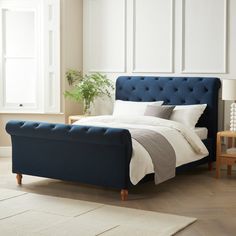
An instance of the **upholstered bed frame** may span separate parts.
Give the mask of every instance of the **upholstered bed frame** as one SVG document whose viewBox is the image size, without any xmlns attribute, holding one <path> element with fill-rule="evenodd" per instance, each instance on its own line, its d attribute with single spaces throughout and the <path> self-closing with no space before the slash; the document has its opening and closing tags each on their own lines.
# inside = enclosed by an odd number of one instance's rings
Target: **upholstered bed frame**
<svg viewBox="0 0 236 236">
<path fill-rule="evenodd" d="M 9 121 L 6 126 L 7 132 L 11 135 L 12 145 L 12 171 L 17 174 L 18 183 L 21 184 L 22 174 L 72 181 L 76 181 L 84 183 L 121 189 L 121 195 L 122 201 L 126 199 L 128 194 L 128 190 L 132 185 L 129 178 L 129 165 L 132 154 L 132 146 L 131 137 L 129 131 L 125 129 L 108 128 L 85 126 L 78 126 L 25 121 Z M 151 101 L 162 100 L 167 104 L 181 105 L 194 104 L 208 104 L 207 108 L 199 121 L 197 126 L 208 128 L 208 137 L 204 142 L 210 152 L 209 156 L 199 161 L 188 164 L 177 168 L 177 171 L 181 170 L 204 163 L 210 163 L 215 160 L 215 141 L 217 129 L 218 103 L 218 93 L 220 86 L 220 80 L 216 78 L 176 77 L 146 77 L 134 76 L 128 77 L 124 76 L 117 79 L 116 86 L 116 99 L 131 101 Z"/>
</svg>

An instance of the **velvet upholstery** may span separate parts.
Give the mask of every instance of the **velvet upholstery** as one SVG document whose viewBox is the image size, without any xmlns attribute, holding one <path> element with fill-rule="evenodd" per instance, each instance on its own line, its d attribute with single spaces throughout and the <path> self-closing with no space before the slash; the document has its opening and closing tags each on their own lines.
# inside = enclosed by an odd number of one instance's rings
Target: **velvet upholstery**
<svg viewBox="0 0 236 236">
<path fill-rule="evenodd" d="M 22 121 L 11 121 L 7 123 L 6 130 L 11 136 L 12 143 L 13 173 L 18 173 L 58 179 L 75 181 L 102 186 L 106 186 L 123 189 L 132 186 L 129 177 L 129 165 L 132 153 L 132 148 L 131 137 L 129 131 L 125 129 L 105 128 L 101 127 L 79 126 L 38 122 Z M 197 125 L 207 127 L 209 132 L 208 138 L 204 141 L 210 153 L 210 157 L 199 162 L 184 166 L 178 169 L 188 168 L 200 163 L 214 159 L 215 145 L 215 137 L 217 129 L 218 92 L 220 85 L 220 80 L 216 78 L 195 78 L 143 77 L 134 76 L 132 77 L 118 77 L 116 84 L 116 99 L 134 101 L 149 101 L 164 100 L 166 104 L 180 105 L 181 104 L 192 104 L 207 103 L 208 107 Z"/>
<path fill-rule="evenodd" d="M 221 84 L 219 78 L 179 77 L 156 77 L 124 76 L 118 78 L 116 84 L 116 99 L 120 100 L 135 101 L 164 101 L 164 104 L 175 105 L 205 104 L 207 104 L 207 107 L 204 113 L 196 126 L 202 127 L 206 127 L 208 129 L 209 137 L 214 137 L 217 131 L 218 113 L 218 92 Z"/>
<path fill-rule="evenodd" d="M 28 122 L 20 121 L 10 121 L 6 127 L 7 132 L 11 133 L 11 135 L 16 136 L 22 136 L 32 138 L 39 138 L 51 140 L 73 141 L 80 142 L 93 143 L 100 144 L 104 144 L 108 143 L 112 145 L 121 145 L 127 143 L 130 135 L 128 130 L 116 128 L 110 128 L 83 126 L 76 126 L 60 124 L 51 124 L 42 122 L 38 122 L 26 121 Z"/>
<path fill-rule="evenodd" d="M 109 128 L 82 126 L 78 126 L 59 124 L 52 124 L 40 122 L 22 121 L 9 121 L 6 126 L 7 133 L 11 134 L 12 144 L 12 155 L 13 173 L 18 173 L 51 178 L 66 180 L 83 182 L 84 183 L 117 188 L 128 188 L 129 184 L 129 165 L 132 153 L 132 147 L 130 134 L 128 130 L 115 128 Z"/>
<path fill-rule="evenodd" d="M 206 127 L 208 130 L 208 141 L 204 140 L 209 151 L 209 157 L 206 157 L 204 162 L 213 161 L 215 160 L 215 151 L 216 135 L 218 128 L 218 96 L 221 85 L 220 79 L 211 77 L 163 77 L 141 76 L 120 76 L 116 82 L 116 99 L 130 101 L 164 101 L 164 104 L 173 105 L 207 104 L 207 107 L 196 126 L 201 127 Z M 201 161 L 195 164 L 202 163 Z M 178 169 L 184 169 L 183 167 Z M 188 165 L 192 166 L 193 164 Z"/>
</svg>

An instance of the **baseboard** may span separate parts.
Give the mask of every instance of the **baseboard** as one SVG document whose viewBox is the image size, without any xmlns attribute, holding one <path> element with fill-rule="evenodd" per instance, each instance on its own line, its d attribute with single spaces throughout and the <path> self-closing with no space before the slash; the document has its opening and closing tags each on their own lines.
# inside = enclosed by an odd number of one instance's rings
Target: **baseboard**
<svg viewBox="0 0 236 236">
<path fill-rule="evenodd" d="M 10 157 L 12 154 L 12 150 L 11 146 L 6 146 L 4 147 L 0 147 L 0 157 Z"/>
</svg>

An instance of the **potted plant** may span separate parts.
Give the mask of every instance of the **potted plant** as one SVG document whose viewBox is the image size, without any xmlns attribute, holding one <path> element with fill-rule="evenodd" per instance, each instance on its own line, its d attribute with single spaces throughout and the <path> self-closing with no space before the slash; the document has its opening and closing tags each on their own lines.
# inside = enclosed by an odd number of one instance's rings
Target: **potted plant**
<svg viewBox="0 0 236 236">
<path fill-rule="evenodd" d="M 65 97 L 78 102 L 83 102 L 84 104 L 84 114 L 90 114 L 90 108 L 92 103 L 94 103 L 95 99 L 95 98 L 104 96 L 111 97 L 111 93 L 110 91 L 114 90 L 114 88 L 113 84 L 106 76 L 99 73 L 86 74 L 83 76 L 81 72 L 74 70 L 71 69 L 66 72 L 66 78 L 69 84 L 72 88 L 70 91 L 65 91 L 64 96 L 65 94 Z"/>
</svg>

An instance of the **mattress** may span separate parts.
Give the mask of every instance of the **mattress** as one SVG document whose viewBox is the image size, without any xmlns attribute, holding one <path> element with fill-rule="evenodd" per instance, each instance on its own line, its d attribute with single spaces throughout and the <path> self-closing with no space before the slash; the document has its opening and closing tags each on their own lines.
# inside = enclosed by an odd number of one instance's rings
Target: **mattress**
<svg viewBox="0 0 236 236">
<path fill-rule="evenodd" d="M 207 139 L 208 133 L 208 129 L 204 127 L 196 127 L 194 130 L 194 131 L 198 136 L 201 140 Z"/>
</svg>

